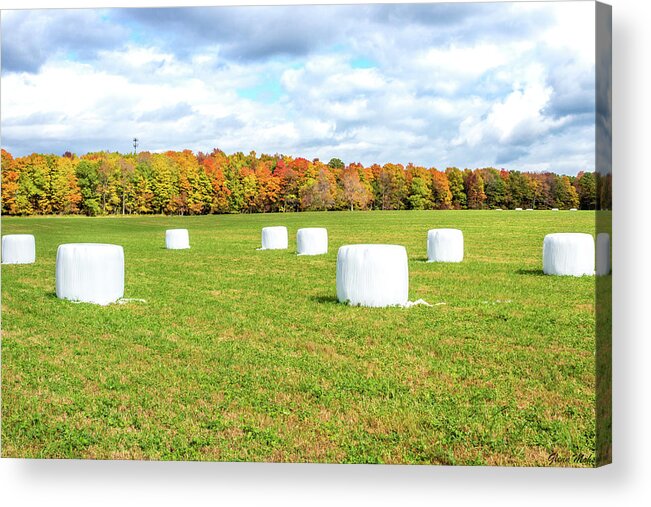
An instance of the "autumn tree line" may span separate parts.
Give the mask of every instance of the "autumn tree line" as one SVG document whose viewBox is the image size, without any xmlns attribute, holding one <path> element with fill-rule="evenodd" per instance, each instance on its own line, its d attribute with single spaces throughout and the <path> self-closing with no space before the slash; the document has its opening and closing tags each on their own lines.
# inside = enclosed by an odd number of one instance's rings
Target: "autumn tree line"
<svg viewBox="0 0 651 507">
<path fill-rule="evenodd" d="M 247 213 L 322 210 L 482 209 L 511 208 L 610 209 L 610 182 L 591 172 L 579 172 L 577 176 L 501 170 L 493 168 L 469 169 L 448 168 L 444 170 L 391 163 L 366 167 L 358 163 L 345 164 L 335 157 L 327 163 L 282 155 L 226 154 L 218 148 L 207 154 L 188 150 L 178 152 L 125 154 L 104 152 L 90 153 L 79 157 L 68 152 L 61 156 L 36 154 L 15 158 L 3 149 L 1 153 L 2 173 L 2 213 L 9 215 L 79 214 L 91 216 L 117 214 L 172 214 Z"/>
</svg>

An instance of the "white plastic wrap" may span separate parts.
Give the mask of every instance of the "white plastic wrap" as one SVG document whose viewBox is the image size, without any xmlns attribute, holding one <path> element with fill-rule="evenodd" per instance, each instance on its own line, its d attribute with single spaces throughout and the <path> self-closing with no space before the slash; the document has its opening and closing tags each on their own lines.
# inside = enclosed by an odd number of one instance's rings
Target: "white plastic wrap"
<svg viewBox="0 0 651 507">
<path fill-rule="evenodd" d="M 574 211 L 574 212 L 579 210 L 576 208 L 570 208 L 569 212 L 570 211 Z"/>
<path fill-rule="evenodd" d="M 2 264 L 30 264 L 35 262 L 35 239 L 33 235 L 27 234 L 11 234 L 2 237 Z"/>
<path fill-rule="evenodd" d="M 337 297 L 340 302 L 347 302 L 352 305 L 357 306 L 380 307 L 406 305 L 408 301 L 408 261 L 405 247 L 397 245 L 371 244 L 344 245 L 338 249 L 336 279 Z"/>
<path fill-rule="evenodd" d="M 523 211 L 523 208 L 517 207 L 516 206 L 515 211 Z"/>
<path fill-rule="evenodd" d="M 288 232 L 286 226 L 272 226 L 262 228 L 262 236 L 261 240 L 262 244 L 262 250 L 275 249 L 288 249 Z"/>
<path fill-rule="evenodd" d="M 526 211 L 534 211 L 534 209 L 532 208 L 527 208 Z"/>
<path fill-rule="evenodd" d="M 494 211 L 502 211 L 502 209 L 500 208 L 495 208 Z"/>
<path fill-rule="evenodd" d="M 600 276 L 604 276 L 609 274 L 611 270 L 610 236 L 608 233 L 598 233 L 596 240 L 596 274 Z"/>
<path fill-rule="evenodd" d="M 464 254 L 464 241 L 462 231 L 457 229 L 433 229 L 428 231 L 427 248 L 428 258 L 428 262 L 462 262 Z"/>
<path fill-rule="evenodd" d="M 189 237 L 189 233 L 187 229 L 171 229 L 166 231 L 166 249 L 190 249 Z"/>
<path fill-rule="evenodd" d="M 56 260 L 56 296 L 62 299 L 106 305 L 115 302 L 124 296 L 124 254 L 122 246 L 107 244 L 89 243 L 59 244 Z"/>
<path fill-rule="evenodd" d="M 581 233 L 557 233 L 545 235 L 543 246 L 543 273 L 550 275 L 559 275 L 574 276 L 593 275 L 595 271 L 595 243 L 592 235 Z"/>
<path fill-rule="evenodd" d="M 302 228 L 297 231 L 297 255 L 314 255 L 327 254 L 328 250 L 328 234 L 326 228 Z"/>
<path fill-rule="evenodd" d="M 552 208 L 551 211 L 559 211 L 559 209 L 557 208 Z"/>
</svg>

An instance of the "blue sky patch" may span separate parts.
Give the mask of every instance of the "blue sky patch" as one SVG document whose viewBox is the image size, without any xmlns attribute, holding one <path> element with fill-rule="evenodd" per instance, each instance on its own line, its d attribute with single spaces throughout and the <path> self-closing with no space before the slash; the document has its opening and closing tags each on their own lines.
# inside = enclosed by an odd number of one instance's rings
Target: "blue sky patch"
<svg viewBox="0 0 651 507">
<path fill-rule="evenodd" d="M 282 86 L 280 82 L 277 78 L 272 77 L 270 78 L 263 78 L 260 83 L 254 86 L 246 88 L 238 88 L 236 91 L 237 95 L 245 99 L 268 104 L 275 102 L 279 100 L 283 92 Z"/>
<path fill-rule="evenodd" d="M 358 57 L 351 60 L 351 66 L 356 69 L 361 69 L 374 68 L 378 65 L 372 60 L 368 58 L 364 57 Z"/>
</svg>

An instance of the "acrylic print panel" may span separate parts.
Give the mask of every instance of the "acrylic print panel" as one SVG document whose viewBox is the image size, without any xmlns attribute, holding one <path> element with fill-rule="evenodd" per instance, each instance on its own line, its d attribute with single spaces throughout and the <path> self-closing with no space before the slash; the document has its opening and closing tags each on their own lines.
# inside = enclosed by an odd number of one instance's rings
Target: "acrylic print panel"
<svg viewBox="0 0 651 507">
<path fill-rule="evenodd" d="M 496 3 L 101 9 L 2 11 L 2 235 L 33 235 L 35 262 L 2 265 L 2 456 L 20 458 L 118 459 L 592 467 L 610 462 L 611 112 L 610 7 L 590 2 Z M 57 297 L 64 278 L 92 295 L 104 291 L 107 266 L 84 247 L 90 258 L 67 258 L 64 272 L 55 270 L 58 246 L 73 243 L 115 245 L 101 250 L 123 252 L 123 291 L 103 305 Z M 428 254 L 428 230 L 457 230 L 437 238 L 436 250 L 455 252 L 454 260 Z M 186 230 L 192 248 L 166 249 L 166 231 Z M 322 231 L 305 254 L 297 243 L 298 229 Z"/>
</svg>

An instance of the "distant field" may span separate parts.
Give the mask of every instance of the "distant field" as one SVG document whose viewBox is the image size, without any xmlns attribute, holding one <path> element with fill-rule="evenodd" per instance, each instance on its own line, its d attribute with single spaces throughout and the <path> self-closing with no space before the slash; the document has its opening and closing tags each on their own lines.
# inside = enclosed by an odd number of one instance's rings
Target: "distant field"
<svg viewBox="0 0 651 507">
<path fill-rule="evenodd" d="M 2 456 L 9 457 L 255 461 L 528 465 L 592 465 L 595 443 L 594 278 L 549 277 L 541 274 L 542 237 L 550 232 L 594 232 L 594 212 L 384 211 L 183 217 L 65 218 L 2 218 L 2 234 L 33 233 L 37 242 L 37 264 L 2 266 Z M 363 242 L 397 243 L 408 247 L 411 301 L 420 298 L 438 306 L 378 309 L 347 307 L 335 299 L 335 267 L 338 246 Z M 58 300 L 54 294 L 54 267 L 57 244 L 69 242 L 108 242 L 125 246 L 127 298 L 143 298 L 147 302 L 101 307 Z M 426 264 L 426 232 L 437 226 L 463 229 L 467 256 L 462 264 Z M 323 257 L 296 257 L 295 234 L 303 226 L 328 227 L 331 251 Z M 260 251 L 260 228 L 269 225 L 287 225 L 291 237 L 288 251 Z M 188 227 L 192 246 L 189 251 L 164 250 L 164 230 Z"/>
</svg>

